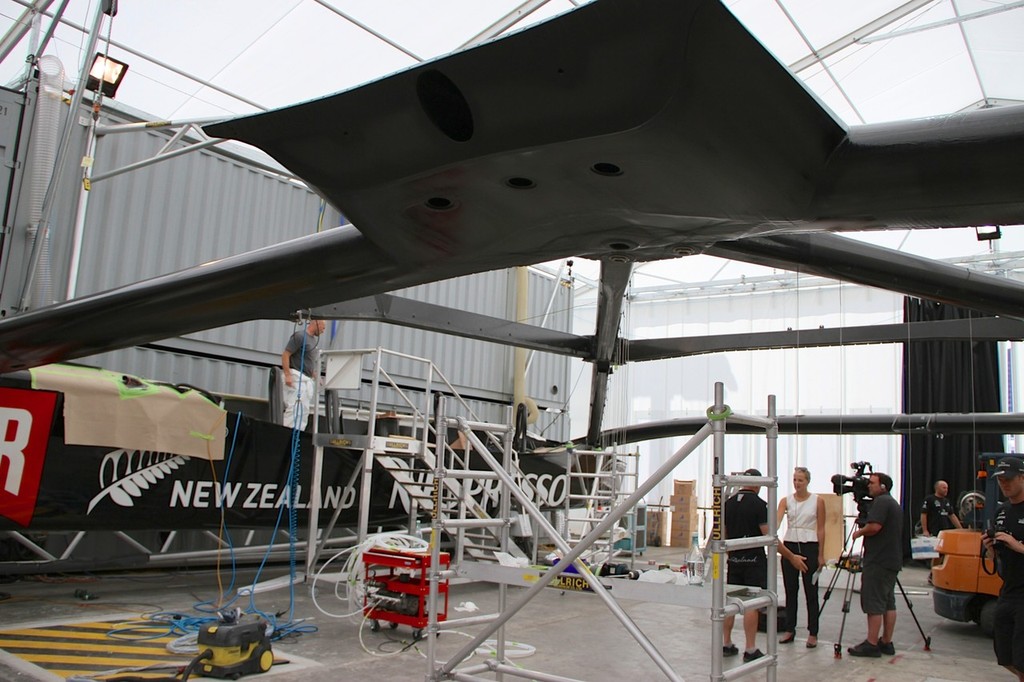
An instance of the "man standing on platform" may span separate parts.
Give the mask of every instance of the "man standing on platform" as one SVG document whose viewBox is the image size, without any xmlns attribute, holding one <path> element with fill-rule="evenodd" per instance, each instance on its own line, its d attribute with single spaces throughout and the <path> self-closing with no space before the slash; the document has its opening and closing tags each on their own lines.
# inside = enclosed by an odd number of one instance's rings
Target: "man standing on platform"
<svg viewBox="0 0 1024 682">
<path fill-rule="evenodd" d="M 317 382 L 319 371 L 316 352 L 320 336 L 326 330 L 326 322 L 322 320 L 312 320 L 306 327 L 293 333 L 289 339 L 282 354 L 282 369 L 285 386 L 283 398 L 284 402 L 283 426 L 300 430 L 305 428 L 317 391 Z"/>
</svg>

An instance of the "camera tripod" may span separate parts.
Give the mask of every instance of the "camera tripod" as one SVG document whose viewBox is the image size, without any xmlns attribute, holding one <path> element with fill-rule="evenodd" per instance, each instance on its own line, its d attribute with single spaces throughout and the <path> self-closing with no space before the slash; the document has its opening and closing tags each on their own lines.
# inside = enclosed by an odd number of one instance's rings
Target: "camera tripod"
<svg viewBox="0 0 1024 682">
<path fill-rule="evenodd" d="M 838 637 L 834 645 L 834 658 L 842 658 L 842 639 L 847 616 L 850 610 L 850 605 L 852 598 L 855 575 L 862 572 L 861 561 L 860 557 L 851 554 L 852 543 L 850 539 L 853 528 L 847 539 L 833 575 L 826 590 L 819 608 L 819 617 L 823 612 L 830 596 L 837 583 L 842 572 L 846 570 L 847 576 L 842 607 L 842 617 Z M 897 576 L 896 582 L 913 619 L 923 639 L 925 651 L 930 651 L 930 637 L 925 634 L 907 594 Z"/>
</svg>

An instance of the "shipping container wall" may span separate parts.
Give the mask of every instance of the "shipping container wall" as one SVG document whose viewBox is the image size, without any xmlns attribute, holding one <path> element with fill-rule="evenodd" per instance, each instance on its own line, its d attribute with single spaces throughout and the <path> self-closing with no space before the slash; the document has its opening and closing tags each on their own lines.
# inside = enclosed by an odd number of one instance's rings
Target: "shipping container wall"
<svg viewBox="0 0 1024 682">
<path fill-rule="evenodd" d="M 255 165 L 249 161 L 259 153 L 228 143 L 99 180 L 88 193 L 77 292 L 79 296 L 164 274 L 337 226 L 343 218 L 303 184 Z M 271 368 L 278 366 L 286 338 L 298 326 L 285 321 L 264 320 L 232 325 L 125 350 L 87 358 L 82 361 L 162 381 L 193 384 L 217 393 L 266 398 Z M 497 406 L 489 412 L 500 415 L 512 396 L 513 347 L 372 322 L 338 321 L 330 325 L 321 342 L 321 349 L 382 348 L 430 359 L 463 396 Z M 514 319 L 514 273 L 498 270 L 394 292 L 408 298 L 506 319 Z M 570 437 L 567 413 L 560 412 L 568 392 L 569 363 L 564 357 L 534 352 L 527 380 L 527 393 L 542 407 L 541 420 L 530 428 L 559 441 Z M 100 175 L 153 156 L 167 143 L 173 133 L 156 128 L 133 133 L 101 136 L 97 142 L 94 174 Z M 547 275 L 530 272 L 528 322 L 544 325 L 562 331 L 570 330 L 572 291 Z M 104 124 L 132 122 L 133 116 L 106 114 Z M 393 370 L 399 380 L 412 379 L 411 370 L 400 363 Z"/>
</svg>

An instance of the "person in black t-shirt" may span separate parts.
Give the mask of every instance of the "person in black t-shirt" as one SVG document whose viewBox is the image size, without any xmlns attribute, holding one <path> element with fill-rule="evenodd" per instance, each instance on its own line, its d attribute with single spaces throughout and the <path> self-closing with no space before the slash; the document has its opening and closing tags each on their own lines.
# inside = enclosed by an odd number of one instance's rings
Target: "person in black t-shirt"
<svg viewBox="0 0 1024 682">
<path fill-rule="evenodd" d="M 985 533 L 982 541 L 987 555 L 995 554 L 997 571 L 1003 582 L 998 599 L 994 616 L 993 647 L 999 664 L 1017 675 L 1019 681 L 1024 682 L 1024 461 L 1015 457 L 1003 457 L 993 473 L 1006 500 L 997 510 L 991 534 Z"/>
<path fill-rule="evenodd" d="M 944 480 L 938 480 L 934 486 L 934 494 L 926 497 L 921 508 L 921 519 L 922 535 L 927 536 L 937 536 L 940 531 L 955 528 L 962 528 L 962 524 L 954 511 L 948 496 L 949 486 Z"/>
<path fill-rule="evenodd" d="M 767 503 L 758 496 L 759 486 L 745 486 L 728 499 L 724 506 L 725 528 L 726 539 L 763 536 L 768 534 Z M 726 580 L 727 584 L 765 588 L 767 583 L 767 558 L 763 547 L 733 551 L 728 553 Z M 744 661 L 756 660 L 764 655 L 756 646 L 756 637 L 758 621 L 758 610 L 752 609 L 744 613 L 743 620 L 746 647 L 743 656 Z M 731 634 L 735 616 L 727 616 L 724 621 L 723 656 L 732 656 L 738 653 L 737 647 L 732 643 Z M 757 469 L 748 469 L 743 474 L 749 476 L 763 476 Z"/>
</svg>

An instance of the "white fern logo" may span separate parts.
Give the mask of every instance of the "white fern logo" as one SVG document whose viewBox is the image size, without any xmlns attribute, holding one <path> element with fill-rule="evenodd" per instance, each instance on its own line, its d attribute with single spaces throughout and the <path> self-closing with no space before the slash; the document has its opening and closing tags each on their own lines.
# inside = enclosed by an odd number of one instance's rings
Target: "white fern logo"
<svg viewBox="0 0 1024 682">
<path fill-rule="evenodd" d="M 91 501 L 87 510 L 87 515 L 104 497 L 109 497 L 112 502 L 123 507 L 133 507 L 135 499 L 141 497 L 144 491 L 182 465 L 185 461 L 184 457 L 168 453 L 119 449 L 105 455 L 100 467 L 99 476 L 100 491 Z"/>
</svg>

